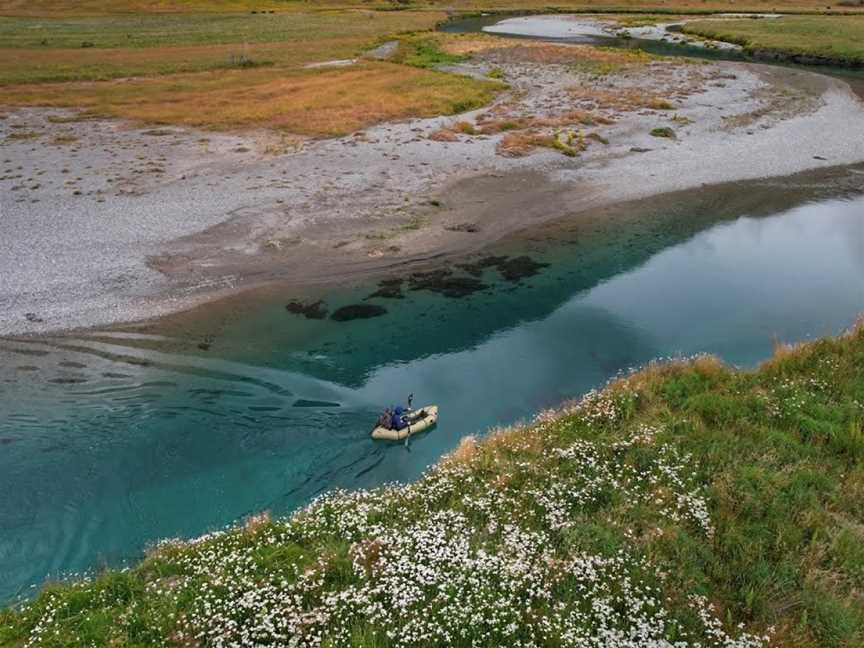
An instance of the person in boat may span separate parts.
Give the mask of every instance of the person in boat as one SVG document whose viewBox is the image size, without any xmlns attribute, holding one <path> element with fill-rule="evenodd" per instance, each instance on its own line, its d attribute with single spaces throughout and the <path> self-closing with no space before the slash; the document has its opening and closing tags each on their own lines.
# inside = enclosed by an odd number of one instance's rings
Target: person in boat
<svg viewBox="0 0 864 648">
<path fill-rule="evenodd" d="M 405 410 L 401 406 L 397 406 L 394 411 L 391 420 L 391 425 L 389 429 L 396 430 L 400 430 L 405 428 L 408 424 L 407 418 L 405 415 Z"/>
<path fill-rule="evenodd" d="M 377 426 L 388 430 L 391 429 L 392 413 L 391 408 L 385 408 L 384 412 L 382 413 L 377 422 Z"/>
</svg>

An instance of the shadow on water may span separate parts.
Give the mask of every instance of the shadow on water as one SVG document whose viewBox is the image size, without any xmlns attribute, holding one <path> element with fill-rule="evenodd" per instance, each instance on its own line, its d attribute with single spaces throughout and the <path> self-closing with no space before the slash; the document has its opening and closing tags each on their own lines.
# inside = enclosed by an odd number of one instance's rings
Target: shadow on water
<svg viewBox="0 0 864 648">
<path fill-rule="evenodd" d="M 386 315 L 349 321 L 311 320 L 284 308 L 292 296 L 238 299 L 221 318 L 218 304 L 202 311 L 199 328 L 179 338 L 169 321 L 147 335 L 134 327 L 121 331 L 93 331 L 65 337 L 0 340 L 0 574 L 0 601 L 27 594 L 47 577 L 132 559 L 157 538 L 195 535 L 264 509 L 286 514 L 326 489 L 371 487 L 388 481 L 413 479 L 466 435 L 518 420 L 602 384 L 618 372 L 660 356 L 710 351 L 748 367 L 769 355 L 776 340 L 791 341 L 842 331 L 864 307 L 864 201 L 859 195 L 863 168 L 850 168 L 674 195 L 578 215 L 506 240 L 487 254 L 513 258 L 524 254 L 545 265 L 537 274 L 510 281 L 491 265 L 481 273 L 486 289 L 454 299 L 426 290 L 404 290 L 403 299 L 366 298 L 379 287 L 367 286 L 324 296 L 329 312 L 348 304 L 375 303 L 386 307 Z M 380 407 L 403 399 L 412 390 L 418 405 L 441 405 L 439 428 L 407 445 L 376 444 L 367 435 Z M 197 342 L 207 335 L 206 352 Z"/>
</svg>

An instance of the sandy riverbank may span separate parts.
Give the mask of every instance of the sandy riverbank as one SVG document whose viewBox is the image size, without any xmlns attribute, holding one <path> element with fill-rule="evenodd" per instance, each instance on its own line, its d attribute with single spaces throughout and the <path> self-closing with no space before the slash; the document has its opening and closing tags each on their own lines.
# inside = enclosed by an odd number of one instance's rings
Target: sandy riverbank
<svg viewBox="0 0 864 648">
<path fill-rule="evenodd" d="M 808 169 L 864 162 L 864 145 L 849 134 L 864 132 L 864 105 L 843 82 L 812 73 L 736 63 L 687 64 L 676 61 L 654 62 L 628 73 L 599 75 L 541 61 L 531 52 L 502 48 L 480 53 L 457 71 L 474 75 L 498 69 L 512 88 L 489 110 L 461 116 L 381 125 L 342 139 L 306 142 L 269 133 L 217 134 L 95 120 L 75 121 L 71 113 L 31 109 L 7 112 L 0 126 L 0 334 L 47 331 L 136 320 L 187 308 L 210 299 L 266 282 L 286 281 L 297 287 L 342 284 L 471 253 L 514 232 L 603 205 L 709 184 L 789 174 Z M 490 112 L 503 119 L 553 115 L 580 109 L 615 121 L 597 131 L 602 135 L 575 158 L 541 147 L 523 158 L 499 155 L 503 133 L 484 136 L 458 134 L 449 141 L 429 139 L 440 128 Z M 647 89 L 669 98 L 671 108 L 624 105 L 622 99 Z M 651 136 L 652 128 L 673 128 L 674 139 Z"/>
<path fill-rule="evenodd" d="M 669 21 L 635 26 L 628 26 L 601 14 L 590 15 L 578 14 L 556 14 L 550 15 L 523 16 L 505 19 L 482 29 L 486 32 L 498 34 L 537 38 L 548 38 L 572 41 L 626 37 L 665 42 L 669 44 L 682 45 L 737 52 L 742 50 L 741 46 L 727 42 L 691 36 L 681 32 L 680 26 L 696 18 L 681 18 Z M 755 18 L 774 19 L 779 14 L 754 14 Z M 737 14 L 715 14 L 713 18 L 726 18 L 739 16 Z"/>
</svg>

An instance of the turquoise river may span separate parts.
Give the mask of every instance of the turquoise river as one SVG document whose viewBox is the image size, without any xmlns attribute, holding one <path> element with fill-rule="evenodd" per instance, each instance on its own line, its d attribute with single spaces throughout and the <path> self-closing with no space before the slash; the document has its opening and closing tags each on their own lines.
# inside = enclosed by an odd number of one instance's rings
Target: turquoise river
<svg viewBox="0 0 864 648">
<path fill-rule="evenodd" d="M 285 309 L 293 296 L 271 289 L 266 298 L 235 301 L 180 327 L 155 324 L 35 338 L 0 339 L 0 602 L 29 597 L 44 580 L 140 558 L 147 545 L 161 538 L 194 536 L 263 510 L 284 515 L 332 488 L 369 488 L 392 480 L 413 480 L 465 436 L 530 418 L 535 412 L 598 387 L 617 374 L 656 358 L 710 352 L 737 366 L 751 367 L 770 355 L 775 344 L 842 332 L 864 311 L 864 196 L 864 167 L 791 180 L 757 182 L 623 206 L 589 216 L 578 215 L 501 242 L 485 253 L 509 259 L 530 256 L 529 271 L 510 276 L 481 255 L 453 274 L 477 290 L 457 297 L 426 289 L 412 290 L 409 277 L 399 295 L 369 297 L 377 286 L 361 286 L 323 296 L 329 313 L 346 304 L 378 304 L 387 312 L 372 319 L 310 319 Z M 380 408 L 403 400 L 411 391 L 417 405 L 436 402 L 442 410 L 438 428 L 406 445 L 373 442 L 367 434 Z"/>
</svg>

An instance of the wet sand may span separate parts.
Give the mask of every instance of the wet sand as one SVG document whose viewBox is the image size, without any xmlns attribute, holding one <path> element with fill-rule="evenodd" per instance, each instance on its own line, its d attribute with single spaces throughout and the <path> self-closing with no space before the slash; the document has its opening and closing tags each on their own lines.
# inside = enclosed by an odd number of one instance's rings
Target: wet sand
<svg viewBox="0 0 864 648">
<path fill-rule="evenodd" d="M 540 113 L 567 110 L 568 88 L 581 82 L 674 91 L 674 116 L 663 110 L 615 111 L 615 123 L 603 132 L 609 144 L 593 144 L 575 159 L 544 148 L 527 157 L 511 158 L 495 154 L 501 135 L 433 142 L 428 136 L 441 127 L 480 113 L 381 125 L 337 140 L 304 141 L 271 133 L 213 134 L 184 129 L 141 127 L 116 121 L 74 121 L 74 113 L 33 109 L 1 112 L 0 137 L 0 334 L 43 332 L 139 320 L 175 312 L 252 287 L 281 281 L 304 293 L 427 266 L 476 252 L 515 233 L 626 201 L 730 181 L 783 176 L 808 169 L 864 162 L 864 144 L 849 134 L 864 132 L 864 105 L 843 82 L 813 73 L 737 63 L 687 65 L 656 63 L 637 73 L 593 82 L 559 66 L 476 58 L 459 71 L 481 75 L 494 67 L 502 69 L 511 89 L 496 102 L 510 109 Z M 651 129 L 672 125 L 675 139 L 652 137 Z"/>
</svg>

